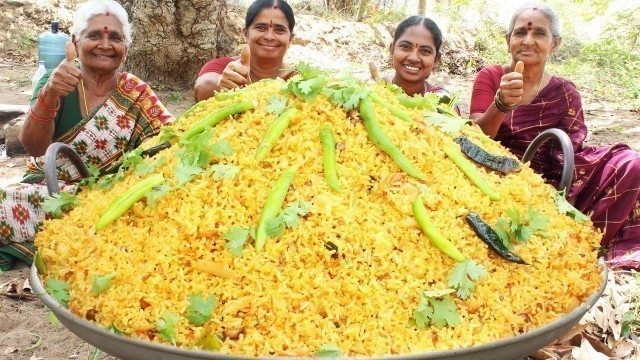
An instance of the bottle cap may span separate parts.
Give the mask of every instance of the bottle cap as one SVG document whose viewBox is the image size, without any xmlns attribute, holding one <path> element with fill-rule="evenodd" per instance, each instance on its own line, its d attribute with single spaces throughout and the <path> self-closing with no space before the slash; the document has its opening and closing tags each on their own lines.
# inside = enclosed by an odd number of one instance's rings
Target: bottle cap
<svg viewBox="0 0 640 360">
<path fill-rule="evenodd" d="M 59 22 L 57 21 L 51 21 L 51 32 L 55 34 L 56 33 L 58 33 L 58 28 Z"/>
</svg>

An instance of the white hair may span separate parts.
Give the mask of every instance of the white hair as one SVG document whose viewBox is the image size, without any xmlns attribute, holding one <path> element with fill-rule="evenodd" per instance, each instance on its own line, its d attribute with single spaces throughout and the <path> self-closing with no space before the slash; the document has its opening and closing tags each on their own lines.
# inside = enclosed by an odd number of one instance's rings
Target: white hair
<svg viewBox="0 0 640 360">
<path fill-rule="evenodd" d="M 78 40 L 81 35 L 88 27 L 88 23 L 93 16 L 100 15 L 104 15 L 109 14 L 115 16 L 115 18 L 121 22 L 123 29 L 124 40 L 127 47 L 130 45 L 132 40 L 131 36 L 132 32 L 131 24 L 129 23 L 127 11 L 117 2 L 113 0 L 89 0 L 79 6 L 75 13 L 71 32 Z"/>
</svg>

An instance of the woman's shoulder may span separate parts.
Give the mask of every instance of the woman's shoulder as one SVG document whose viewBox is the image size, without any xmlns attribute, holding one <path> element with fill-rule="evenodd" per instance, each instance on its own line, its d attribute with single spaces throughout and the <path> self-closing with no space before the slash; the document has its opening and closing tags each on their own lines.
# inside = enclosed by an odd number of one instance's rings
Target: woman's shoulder
<svg viewBox="0 0 640 360">
<path fill-rule="evenodd" d="M 480 76 L 501 77 L 504 75 L 504 67 L 501 65 L 490 65 L 483 68 L 478 72 L 478 76 Z"/>
<path fill-rule="evenodd" d="M 221 74 L 225 67 L 231 62 L 239 58 L 240 57 L 222 57 L 218 58 L 215 58 L 207 62 L 201 69 L 198 76 L 204 75 L 203 74 L 212 72 L 214 73 Z"/>
</svg>

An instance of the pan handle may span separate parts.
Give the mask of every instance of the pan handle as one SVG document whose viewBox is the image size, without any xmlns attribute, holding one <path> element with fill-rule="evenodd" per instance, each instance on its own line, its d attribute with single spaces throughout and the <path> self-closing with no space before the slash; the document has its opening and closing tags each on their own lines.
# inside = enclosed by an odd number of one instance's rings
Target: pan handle
<svg viewBox="0 0 640 360">
<path fill-rule="evenodd" d="M 568 194 L 573 178 L 575 164 L 573 147 L 570 137 L 563 131 L 555 128 L 546 130 L 539 134 L 529 145 L 522 158 L 522 162 L 525 163 L 530 161 L 541 145 L 550 139 L 554 139 L 560 143 L 562 150 L 564 163 L 561 178 L 558 184 L 558 190 L 565 190 L 565 194 Z"/>
<path fill-rule="evenodd" d="M 44 156 L 44 171 L 47 189 L 50 196 L 59 193 L 59 187 L 57 175 L 56 161 L 59 154 L 62 153 L 68 158 L 78 171 L 83 178 L 92 177 L 87 166 L 77 153 L 67 144 L 60 142 L 56 142 L 49 145 Z"/>
</svg>

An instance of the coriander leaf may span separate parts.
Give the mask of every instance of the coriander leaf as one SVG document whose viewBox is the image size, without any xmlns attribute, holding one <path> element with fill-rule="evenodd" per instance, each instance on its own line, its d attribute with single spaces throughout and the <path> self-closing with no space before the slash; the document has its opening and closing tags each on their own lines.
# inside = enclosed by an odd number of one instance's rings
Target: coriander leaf
<svg viewBox="0 0 640 360">
<path fill-rule="evenodd" d="M 338 346 L 334 345 L 323 345 L 315 352 L 314 357 L 323 358 L 340 358 L 340 349 Z"/>
<path fill-rule="evenodd" d="M 547 231 L 546 233 L 547 224 L 549 220 L 547 217 L 541 215 L 536 211 L 529 207 L 525 216 L 528 223 L 528 227 L 532 229 L 536 233 L 542 236 L 548 236 Z"/>
<path fill-rule="evenodd" d="M 279 115 L 283 113 L 287 108 L 287 103 L 288 99 L 277 94 L 275 94 L 268 99 L 269 105 L 264 106 L 265 111 L 271 114 Z"/>
<path fill-rule="evenodd" d="M 69 211 L 80 204 L 78 200 L 76 195 L 63 191 L 61 191 L 57 194 L 55 194 L 45 199 L 42 206 L 43 210 L 54 218 L 59 218 L 65 213 Z"/>
<path fill-rule="evenodd" d="M 116 326 L 112 323 L 105 329 L 108 331 L 117 335 L 122 335 L 129 336 L 130 334 L 123 331 Z"/>
<path fill-rule="evenodd" d="M 461 318 L 452 299 L 448 298 L 441 300 L 437 300 L 429 298 L 429 302 L 433 309 L 433 316 L 431 320 L 434 325 L 438 328 L 443 328 L 444 326 L 448 326 L 453 327 L 461 322 Z"/>
<path fill-rule="evenodd" d="M 159 141 L 162 142 L 168 142 L 177 137 L 177 135 L 174 127 L 170 126 L 164 126 L 160 128 Z"/>
<path fill-rule="evenodd" d="M 90 175 L 90 177 L 83 178 L 80 182 L 80 186 L 87 186 L 87 188 L 91 190 L 96 183 L 99 178 L 100 174 L 100 170 L 97 166 L 92 163 L 89 163 L 88 168 Z"/>
<path fill-rule="evenodd" d="M 238 257 L 242 257 L 242 253 L 243 247 L 247 240 L 250 234 L 254 227 L 241 227 L 233 226 L 229 231 L 221 237 L 229 241 L 227 243 L 225 246 L 226 249 L 230 249 L 232 255 Z"/>
<path fill-rule="evenodd" d="M 174 171 L 174 177 L 179 181 L 178 186 L 182 185 L 192 180 L 196 176 L 200 174 L 203 171 L 201 167 L 186 164 L 181 161 L 176 167 Z"/>
<path fill-rule="evenodd" d="M 511 250 L 515 249 L 513 244 L 510 240 L 509 223 L 507 219 L 499 218 L 494 229 L 507 249 Z"/>
<path fill-rule="evenodd" d="M 284 217 L 281 213 L 281 215 L 267 221 L 266 224 L 266 232 L 269 237 L 276 238 L 281 237 L 285 229 Z"/>
<path fill-rule="evenodd" d="M 215 156 L 220 157 L 229 156 L 233 154 L 233 148 L 231 143 L 225 139 L 221 140 L 220 140 L 210 146 L 212 152 Z"/>
<path fill-rule="evenodd" d="M 159 198 L 165 195 L 170 191 L 173 189 L 166 184 L 162 184 L 162 185 L 152 188 L 152 190 L 146 193 L 146 197 L 147 203 L 150 206 L 154 209 L 158 208 L 157 207 L 157 202 Z"/>
<path fill-rule="evenodd" d="M 466 261 L 456 263 L 447 276 L 448 285 L 456 289 L 457 289 L 457 296 L 464 300 L 468 298 L 475 287 L 475 283 L 479 278 L 487 275 L 486 270 L 480 265 L 475 264 L 475 262 L 471 260 L 464 260 Z"/>
<path fill-rule="evenodd" d="M 422 293 L 425 297 L 436 298 L 440 298 L 455 292 L 455 290 L 450 288 L 449 289 L 435 290 L 427 291 L 423 291 L 423 293 Z"/>
<path fill-rule="evenodd" d="M 111 280 L 115 277 L 115 274 L 106 274 L 108 275 L 98 276 L 93 276 L 92 287 L 92 288 L 94 295 L 97 295 L 105 291 L 109 288 L 111 284 Z"/>
<path fill-rule="evenodd" d="M 424 111 L 423 113 L 425 116 L 425 121 L 441 128 L 442 131 L 452 134 L 456 134 L 460 133 L 461 129 L 465 124 L 469 123 L 469 120 L 458 117 L 450 116 L 429 111 Z"/>
<path fill-rule="evenodd" d="M 392 92 L 397 94 L 401 94 L 405 92 L 404 91 L 402 88 L 391 82 L 385 82 L 385 87 Z M 426 93 L 425 96 L 427 95 Z"/>
<path fill-rule="evenodd" d="M 305 216 L 309 211 L 310 207 L 312 204 L 311 202 L 299 201 L 298 202 L 290 204 L 287 206 L 283 213 L 283 219 L 286 226 L 290 228 L 294 228 L 298 226 L 300 216 Z"/>
<path fill-rule="evenodd" d="M 239 166 L 219 164 L 214 164 L 208 172 L 209 175 L 212 171 L 214 180 L 227 179 L 233 179 L 240 170 Z"/>
<path fill-rule="evenodd" d="M 68 290 L 68 285 L 65 281 L 59 280 L 54 277 L 46 282 L 45 286 L 45 290 L 59 303 L 66 308 L 68 308 L 68 303 L 71 299 Z"/>
<path fill-rule="evenodd" d="M 55 327 L 57 325 L 58 321 L 58 320 L 55 315 L 52 311 L 49 311 L 47 317 L 51 325 Z"/>
<path fill-rule="evenodd" d="M 175 346 L 176 344 L 175 331 L 174 327 L 177 323 L 179 319 L 177 315 L 173 314 L 169 310 L 162 315 L 162 317 L 156 320 L 156 330 L 159 336 L 164 339 L 171 342 Z"/>
<path fill-rule="evenodd" d="M 124 154 L 123 157 L 124 159 L 121 168 L 125 170 L 130 168 L 134 170 L 136 166 L 144 161 L 144 160 L 141 154 L 144 149 L 140 148 L 138 148 L 130 152 Z"/>
<path fill-rule="evenodd" d="M 554 197 L 554 201 L 558 208 L 558 212 L 561 214 L 565 214 L 573 219 L 577 222 L 583 222 L 590 219 L 588 216 L 581 212 L 567 201 L 566 199 L 564 190 L 560 192 L 556 192 Z"/>
<path fill-rule="evenodd" d="M 191 294 L 189 298 L 190 305 L 187 308 L 187 313 L 186 317 L 188 321 L 197 326 L 200 326 L 212 318 L 211 311 L 218 305 L 218 301 L 215 295 L 211 295 L 205 300 L 201 294 L 196 294 L 198 295 Z"/>
<path fill-rule="evenodd" d="M 418 307 L 414 312 L 414 318 L 416 325 L 419 329 L 425 329 L 430 324 L 430 320 L 433 316 L 433 310 L 428 301 L 429 298 L 421 294 L 419 303 Z"/>
<path fill-rule="evenodd" d="M 156 166 L 155 162 L 141 162 L 136 166 L 135 171 L 136 174 L 149 174 L 154 172 Z"/>
</svg>

